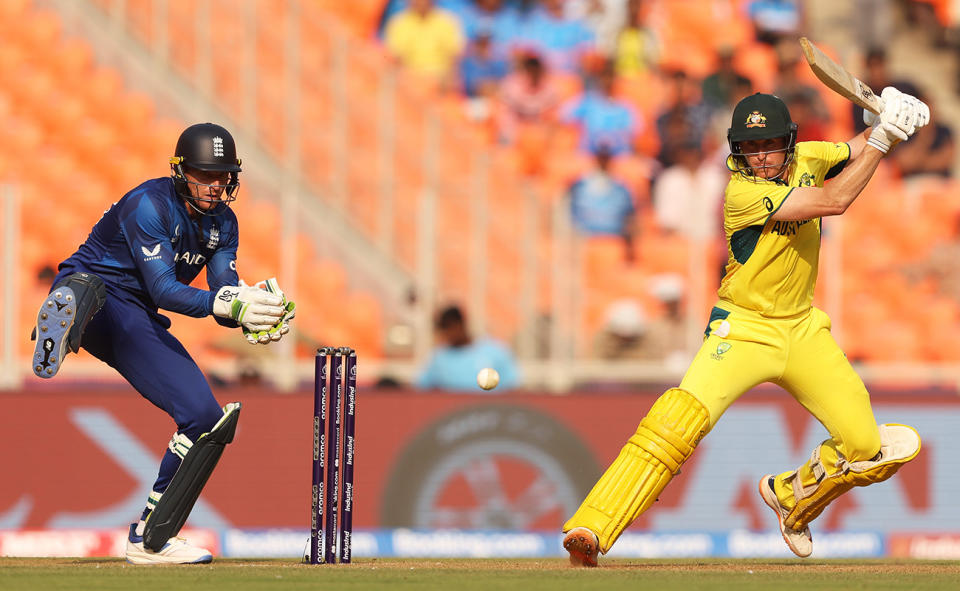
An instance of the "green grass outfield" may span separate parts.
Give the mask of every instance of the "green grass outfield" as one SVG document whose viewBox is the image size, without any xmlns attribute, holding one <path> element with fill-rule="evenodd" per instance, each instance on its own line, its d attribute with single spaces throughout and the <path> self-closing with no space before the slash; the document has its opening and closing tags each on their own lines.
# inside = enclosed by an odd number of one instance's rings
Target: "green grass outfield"
<svg viewBox="0 0 960 591">
<path fill-rule="evenodd" d="M 536 590 L 565 588 L 574 590 L 627 588 L 661 590 L 733 589 L 739 591 L 781 588 L 812 590 L 875 590 L 898 589 L 953 590 L 960 588 L 960 561 L 855 560 L 608 560 L 596 569 L 573 569 L 562 559 L 360 559 L 349 565 L 306 566 L 290 560 L 252 560 L 220 559 L 209 565 L 175 566 L 132 566 L 119 559 L 0 558 L 0 590 L 117 590 L 128 591 L 215 590 L 238 591 L 258 589 L 452 589 L 456 591 L 502 589 Z"/>
</svg>

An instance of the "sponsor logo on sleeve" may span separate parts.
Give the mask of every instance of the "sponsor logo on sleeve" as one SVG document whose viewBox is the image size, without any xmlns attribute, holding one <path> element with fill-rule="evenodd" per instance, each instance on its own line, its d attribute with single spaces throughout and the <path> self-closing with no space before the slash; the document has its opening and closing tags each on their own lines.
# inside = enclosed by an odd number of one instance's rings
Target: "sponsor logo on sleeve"
<svg viewBox="0 0 960 591">
<path fill-rule="evenodd" d="M 145 246 L 141 246 L 141 250 L 144 256 L 144 261 L 150 261 L 157 260 L 163 258 L 159 254 L 161 246 L 158 242 L 153 248 L 148 248 Z"/>
</svg>

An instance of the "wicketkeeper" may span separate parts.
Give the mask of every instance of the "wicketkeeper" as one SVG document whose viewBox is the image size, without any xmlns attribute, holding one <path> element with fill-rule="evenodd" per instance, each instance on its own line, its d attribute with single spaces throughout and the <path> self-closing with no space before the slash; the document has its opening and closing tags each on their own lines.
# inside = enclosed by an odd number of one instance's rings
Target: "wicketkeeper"
<svg viewBox="0 0 960 591">
<path fill-rule="evenodd" d="M 818 267 L 822 217 L 842 215 L 864 188 L 885 154 L 931 120 L 925 103 L 890 86 L 881 92 L 884 106 L 879 116 L 865 116 L 869 129 L 845 143 L 797 142 L 797 128 L 785 104 L 776 96 L 759 93 L 745 98 L 735 107 L 728 132 L 730 180 L 725 191 L 724 223 L 729 259 L 701 347 L 679 386 L 664 392 L 577 511 L 564 525 L 564 544 L 574 565 L 596 566 L 598 553 L 606 553 L 626 528 L 650 506 L 724 412 L 743 392 L 768 381 L 784 388 L 825 427 L 831 436 L 813 451 L 809 460 L 797 469 L 763 477 L 758 484 L 761 498 L 776 513 L 785 542 L 795 554 L 804 558 L 813 552 L 809 525 L 830 502 L 854 486 L 864 486 L 885 480 L 919 453 L 920 437 L 912 427 L 894 424 L 876 425 L 866 388 L 830 334 L 829 316 L 812 305 Z"/>
<path fill-rule="evenodd" d="M 41 378 L 56 376 L 66 355 L 84 349 L 118 371 L 146 399 L 173 417 L 177 428 L 161 460 L 159 472 L 139 521 L 130 525 L 125 558 L 133 564 L 211 562 L 211 553 L 176 537 L 226 445 L 233 439 L 241 403 L 232 403 L 220 408 L 203 374 L 179 341 L 168 330 L 171 323 L 158 309 L 196 317 L 213 316 L 220 325 L 241 329 L 249 342 L 256 344 L 279 340 L 288 330 L 296 306 L 286 299 L 273 279 L 258 286 L 246 286 L 237 276 L 236 257 L 239 240 L 237 218 L 228 205 L 237 197 L 241 164 L 232 135 L 220 125 L 206 123 L 189 126 L 179 137 L 171 164 L 171 176 L 149 180 L 134 188 L 106 211 L 77 251 L 59 265 L 59 272 L 37 316 L 33 370 Z M 205 267 L 208 291 L 189 286 Z"/>
</svg>

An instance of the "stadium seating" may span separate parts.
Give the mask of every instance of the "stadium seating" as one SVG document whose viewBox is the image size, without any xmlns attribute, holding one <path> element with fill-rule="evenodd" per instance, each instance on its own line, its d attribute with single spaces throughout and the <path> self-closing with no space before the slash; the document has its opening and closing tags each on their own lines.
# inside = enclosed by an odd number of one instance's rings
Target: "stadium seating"
<svg viewBox="0 0 960 591">
<path fill-rule="evenodd" d="M 320 193 L 344 208 L 353 223 L 376 242 L 381 234 L 380 204 L 383 197 L 393 199 L 392 251 L 399 265 L 413 271 L 417 264 L 416 224 L 422 192 L 432 174 L 437 182 L 438 295 L 466 301 L 473 286 L 465 261 L 472 253 L 469 225 L 477 180 L 485 174 L 491 228 L 487 240 L 487 265 L 498 274 L 485 295 L 494 335 L 512 341 L 523 324 L 516 303 L 524 262 L 516 237 L 525 232 L 524 204 L 531 190 L 538 206 L 537 223 L 543 229 L 571 180 L 590 167 L 590 159 L 577 151 L 576 130 L 562 126 L 549 135 L 540 127 L 524 127 L 514 147 L 493 144 L 489 126 L 468 121 L 460 96 L 435 94 L 433 86 L 402 73 L 396 77 L 396 95 L 390 98 L 394 142 L 393 183 L 382 185 L 382 94 L 393 67 L 374 37 L 383 0 L 300 2 L 298 51 L 303 78 L 298 101 L 303 171 Z M 0 135 L 13 157 L 0 159 L 0 178 L 20 171 L 26 199 L 41 199 L 50 189 L 29 179 L 39 171 L 52 182 L 76 185 L 69 208 L 48 223 L 57 233 L 53 255 L 30 254 L 32 265 L 49 264 L 84 238 L 72 232 L 78 219 L 86 229 L 107 204 L 145 177 L 165 174 L 164 159 L 183 122 L 162 118 L 150 97 L 128 91 L 119 72 L 96 63 L 89 43 L 64 36 L 56 13 L 23 0 L 0 2 Z M 920 260 L 940 243 L 955 240 L 953 222 L 960 208 L 954 185 L 935 184 L 906 191 L 889 167 L 883 168 L 842 224 L 844 330 L 838 335 L 854 359 L 890 361 L 912 355 L 927 359 L 947 359 L 948 322 L 935 322 L 937 315 L 957 316 L 956 303 L 935 294 L 936 286 L 918 286 L 899 280 L 901 268 Z M 722 45 L 735 46 L 735 65 L 764 92 L 777 62 L 771 47 L 757 43 L 740 11 L 744 3 L 655 1 L 652 22 L 664 41 L 664 65 L 678 65 L 700 78 L 712 69 L 715 50 Z M 657 302 L 646 294 L 649 277 L 659 273 L 686 273 L 692 250 L 684 239 L 658 232 L 647 210 L 640 209 L 636 262 L 624 262 L 619 240 L 592 239 L 585 242 L 583 331 L 598 331 L 606 305 L 626 293 L 641 294 L 652 316 L 660 313 Z M 372 294 L 351 290 L 346 271 L 302 244 L 310 240 L 299 236 L 297 249 L 306 261 L 292 290 L 325 294 L 321 300 L 304 304 L 302 318 L 321 318 L 301 328 L 314 341 L 363 343 L 375 356 L 382 352 L 383 314 Z M 254 6 L 257 134 L 262 146 L 281 159 L 287 151 L 286 118 L 290 104 L 284 56 L 288 34 L 287 3 L 256 2 Z M 615 160 L 614 173 L 627 181 L 642 206 L 647 204 L 658 141 L 653 123 L 665 98 L 666 86 L 656 73 L 617 81 L 617 95 L 633 105 L 645 123 L 636 145 L 639 156 Z M 175 70 L 191 81 L 197 80 L 199 47 L 192 2 L 168 2 L 167 23 L 157 23 L 150 2 L 128 2 L 124 13 L 130 32 L 150 47 L 162 26 L 170 34 L 169 58 Z M 212 84 L 225 107 L 239 120 L 247 120 L 239 73 L 247 58 L 232 41 L 246 36 L 245 11 L 231 10 L 228 0 L 209 2 L 217 21 L 211 46 Z M 280 249 L 272 237 L 245 231 L 241 249 L 243 273 L 253 280 L 275 272 Z M 271 204 L 254 200 L 257 188 L 245 186 L 235 207 L 241 220 L 256 220 L 259 226 L 279 227 L 279 211 Z M 536 240 L 539 270 L 534 301 L 543 314 L 551 307 L 549 257 L 556 247 L 549 235 Z M 834 93 L 821 92 L 831 114 L 830 135 L 839 140 L 850 136 L 850 105 Z M 566 100 L 581 92 L 579 77 L 562 74 L 557 81 Z M 349 157 L 338 157 L 338 124 L 344 127 Z M 24 244 L 36 244 L 41 229 L 27 221 Z M 197 330 L 187 347 L 208 346 L 207 335 Z M 126 132 L 141 128 L 150 141 L 131 141 Z M 344 70 L 337 70 L 335 55 L 347 46 Z M 347 106 L 345 121 L 333 121 L 340 101 Z M 489 169 L 477 169 L 480 153 L 489 154 Z M 104 11 L 113 8 L 112 0 L 94 0 Z M 349 313 L 323 313 L 346 303 Z M 899 223 L 905 211 L 910 211 L 911 224 Z"/>
</svg>

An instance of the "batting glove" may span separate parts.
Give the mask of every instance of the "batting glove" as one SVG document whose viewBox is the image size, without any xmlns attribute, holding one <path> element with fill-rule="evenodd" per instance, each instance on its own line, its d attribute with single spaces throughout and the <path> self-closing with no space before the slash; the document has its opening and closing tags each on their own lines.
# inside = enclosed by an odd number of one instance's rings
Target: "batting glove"
<svg viewBox="0 0 960 591">
<path fill-rule="evenodd" d="M 273 341 L 279 341 L 283 336 L 289 332 L 289 323 L 295 316 L 296 304 L 292 301 L 288 301 L 275 278 L 256 283 L 256 287 L 270 293 L 277 295 L 282 298 L 284 311 L 282 315 L 274 325 L 265 330 L 251 330 L 244 326 L 243 331 L 244 336 L 250 344 L 267 344 Z"/>
<path fill-rule="evenodd" d="M 885 154 L 898 142 L 905 140 L 916 130 L 916 124 L 918 116 L 916 104 L 906 99 L 909 95 L 904 94 L 892 87 L 885 87 L 881 96 L 884 106 L 880 114 L 875 118 L 872 131 L 867 141 L 868 144 Z"/>
<path fill-rule="evenodd" d="M 248 286 L 241 281 L 239 286 L 225 286 L 219 289 L 215 297 L 212 311 L 214 315 L 236 321 L 245 328 L 253 331 L 268 330 L 279 322 L 286 312 L 282 295 L 278 295 L 256 287 Z"/>
<path fill-rule="evenodd" d="M 894 87 L 888 86 L 883 89 L 881 95 L 881 102 L 884 106 L 883 111 L 886 107 L 887 101 L 893 101 L 895 97 L 902 96 L 908 96 L 903 93 Z M 866 125 L 870 127 L 874 126 L 880 115 L 864 109 L 863 116 L 863 120 Z"/>
</svg>

